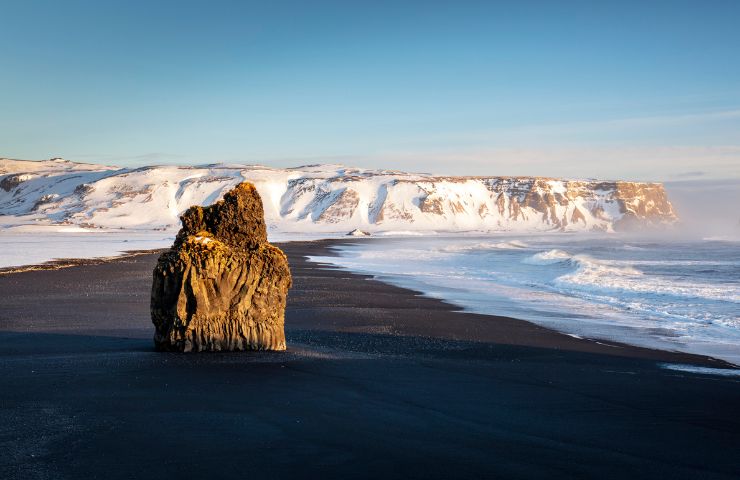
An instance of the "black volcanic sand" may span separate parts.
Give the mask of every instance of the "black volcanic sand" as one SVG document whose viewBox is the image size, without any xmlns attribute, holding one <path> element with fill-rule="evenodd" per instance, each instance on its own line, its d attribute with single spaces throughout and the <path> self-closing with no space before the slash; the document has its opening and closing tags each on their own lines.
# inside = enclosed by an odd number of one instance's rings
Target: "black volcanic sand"
<svg viewBox="0 0 740 480">
<path fill-rule="evenodd" d="M 304 255 L 325 255 L 330 241 L 283 244 L 291 262 L 295 285 L 290 294 L 287 316 L 288 352 L 184 354 L 154 352 L 149 314 L 149 292 L 155 253 L 61 269 L 0 275 L 0 478 L 445 478 L 738 478 L 740 472 L 740 381 L 734 378 L 693 374 L 661 369 L 659 361 L 718 366 L 718 362 L 706 358 L 575 339 L 514 319 L 455 312 L 451 306 L 371 279 L 305 261 Z"/>
</svg>

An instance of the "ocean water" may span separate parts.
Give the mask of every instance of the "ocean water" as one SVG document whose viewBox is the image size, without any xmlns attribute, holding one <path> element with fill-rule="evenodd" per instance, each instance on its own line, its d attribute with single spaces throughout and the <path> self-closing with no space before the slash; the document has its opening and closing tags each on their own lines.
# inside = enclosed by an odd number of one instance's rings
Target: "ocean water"
<svg viewBox="0 0 740 480">
<path fill-rule="evenodd" d="M 122 255 L 129 251 L 138 250 L 164 249 L 170 247 L 178 230 L 160 231 L 115 231 L 106 231 L 86 230 L 77 228 L 66 231 L 58 227 L 40 228 L 34 226 L 21 229 L 0 229 L 0 268 L 10 268 L 41 264 L 62 259 L 79 258 L 104 258 Z M 270 232 L 268 239 L 272 242 L 299 240 L 311 240 L 332 237 L 326 234 L 285 234 L 278 232 Z M 334 237 L 345 238 L 344 234 L 335 234 Z"/>
<path fill-rule="evenodd" d="M 145 232 L 141 233 L 133 232 L 106 233 L 90 232 L 69 232 L 27 231 L 15 232 L 0 229 L 0 268 L 16 267 L 40 264 L 55 260 L 75 258 L 90 258 L 111 257 L 121 255 L 128 251 L 165 248 L 171 244 L 174 238 L 174 234 L 163 232 Z"/>
<path fill-rule="evenodd" d="M 316 261 L 331 263 L 356 272 L 371 274 L 387 282 L 421 291 L 427 295 L 446 300 L 473 312 L 502 315 L 528 320 L 574 336 L 619 341 L 635 345 L 709 355 L 740 365 L 740 242 L 708 240 L 686 242 L 630 239 L 612 236 L 580 236 L 551 234 L 546 236 L 428 237 L 371 239 L 337 248 L 338 257 L 314 257 Z"/>
</svg>

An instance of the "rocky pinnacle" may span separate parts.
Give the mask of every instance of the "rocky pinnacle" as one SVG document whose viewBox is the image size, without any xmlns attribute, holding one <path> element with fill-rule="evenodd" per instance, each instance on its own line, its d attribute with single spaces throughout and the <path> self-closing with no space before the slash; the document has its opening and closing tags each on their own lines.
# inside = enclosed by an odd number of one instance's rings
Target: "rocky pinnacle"
<svg viewBox="0 0 740 480">
<path fill-rule="evenodd" d="M 159 351 L 175 351 L 285 350 L 284 319 L 287 294 L 292 282 L 287 258 L 281 250 L 268 243 L 262 202 L 254 185 L 244 182 L 225 194 L 222 200 L 208 207 L 192 206 L 181 216 L 182 226 L 171 249 L 160 256 L 154 270 L 151 300 L 151 316 L 155 327 L 154 344 Z"/>
</svg>

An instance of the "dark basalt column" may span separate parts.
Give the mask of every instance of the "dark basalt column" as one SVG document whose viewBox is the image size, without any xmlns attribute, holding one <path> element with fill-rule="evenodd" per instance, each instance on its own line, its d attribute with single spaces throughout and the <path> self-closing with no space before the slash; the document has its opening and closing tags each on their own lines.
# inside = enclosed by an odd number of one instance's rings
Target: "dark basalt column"
<svg viewBox="0 0 740 480">
<path fill-rule="evenodd" d="M 151 300 L 151 317 L 155 327 L 154 344 L 159 351 L 183 351 L 285 350 L 284 319 L 287 293 L 292 283 L 287 257 L 281 250 L 268 243 L 262 201 L 254 186 L 246 182 L 240 184 L 226 194 L 222 200 L 208 207 L 193 206 L 181 216 L 182 226 L 171 249 L 160 256 L 154 270 Z"/>
</svg>

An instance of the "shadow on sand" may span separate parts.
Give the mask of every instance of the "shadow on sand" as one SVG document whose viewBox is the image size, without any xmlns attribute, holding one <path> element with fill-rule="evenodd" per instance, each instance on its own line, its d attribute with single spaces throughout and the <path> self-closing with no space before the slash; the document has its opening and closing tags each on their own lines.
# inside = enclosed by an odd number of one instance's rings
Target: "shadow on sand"
<svg viewBox="0 0 740 480">
<path fill-rule="evenodd" d="M 119 478 L 220 477 L 231 476 L 365 478 L 446 478 L 462 476 L 552 477 L 597 476 L 602 477 L 733 478 L 740 466 L 735 450 L 740 441 L 740 382 L 662 370 L 650 361 L 527 347 L 507 346 L 390 335 L 312 330 L 288 330 L 289 351 L 192 354 L 156 353 L 144 330 L 124 336 L 0 332 L 0 424 L 1 478 Z"/>
</svg>

